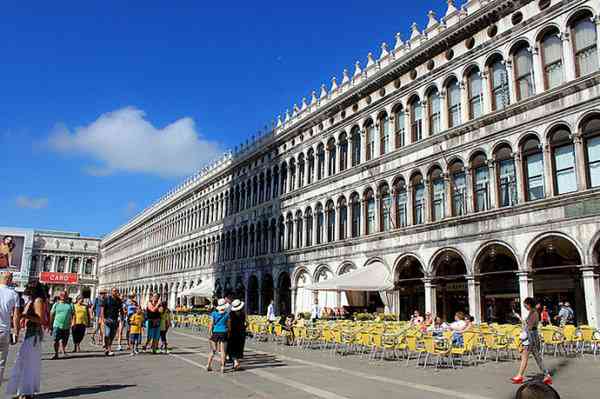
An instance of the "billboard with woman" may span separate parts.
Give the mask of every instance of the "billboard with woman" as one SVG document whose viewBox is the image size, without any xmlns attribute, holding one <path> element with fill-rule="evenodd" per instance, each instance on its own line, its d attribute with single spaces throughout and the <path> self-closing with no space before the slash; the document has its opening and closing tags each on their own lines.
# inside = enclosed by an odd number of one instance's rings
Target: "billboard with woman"
<svg viewBox="0 0 600 399">
<path fill-rule="evenodd" d="M 9 234 L 5 234 L 0 231 L 0 270 L 9 269 L 16 271 L 20 271 L 22 266 L 24 250 L 25 237 L 23 236 Z"/>
</svg>

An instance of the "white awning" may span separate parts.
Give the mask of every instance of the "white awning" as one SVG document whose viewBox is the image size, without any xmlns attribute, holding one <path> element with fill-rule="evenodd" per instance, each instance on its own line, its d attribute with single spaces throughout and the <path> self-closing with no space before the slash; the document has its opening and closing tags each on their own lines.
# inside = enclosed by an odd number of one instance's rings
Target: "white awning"
<svg viewBox="0 0 600 399">
<path fill-rule="evenodd" d="M 387 267 L 383 264 L 379 262 L 357 270 L 326 280 L 315 283 L 307 288 L 316 291 L 389 291 L 394 289 L 393 279 Z"/>
<path fill-rule="evenodd" d="M 214 289 L 214 282 L 211 278 L 203 281 L 198 285 L 189 289 L 183 291 L 178 295 L 181 297 L 196 297 L 207 298 L 209 299 L 213 297 Z"/>
</svg>

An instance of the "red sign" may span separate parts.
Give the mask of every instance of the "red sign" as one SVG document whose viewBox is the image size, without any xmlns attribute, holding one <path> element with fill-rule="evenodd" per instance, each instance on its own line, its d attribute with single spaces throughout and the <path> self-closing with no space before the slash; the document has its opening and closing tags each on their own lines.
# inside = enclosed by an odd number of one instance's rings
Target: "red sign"
<svg viewBox="0 0 600 399">
<path fill-rule="evenodd" d="M 78 284 L 78 275 L 75 273 L 69 273 L 47 272 L 41 272 L 40 277 L 40 281 L 44 283 L 53 284 L 62 284 L 73 285 Z"/>
</svg>

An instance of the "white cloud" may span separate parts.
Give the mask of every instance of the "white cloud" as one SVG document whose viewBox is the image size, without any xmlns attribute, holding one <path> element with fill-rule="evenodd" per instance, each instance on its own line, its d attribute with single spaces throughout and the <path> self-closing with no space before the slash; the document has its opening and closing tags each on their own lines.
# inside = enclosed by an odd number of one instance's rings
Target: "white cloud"
<svg viewBox="0 0 600 399">
<path fill-rule="evenodd" d="M 195 172 L 222 152 L 220 145 L 215 141 L 210 141 L 200 136 L 192 119 L 188 117 L 182 118 L 162 128 L 155 127 L 146 119 L 143 111 L 133 107 L 127 107 L 103 114 L 98 119 L 86 126 L 80 127 L 70 131 L 66 126 L 58 126 L 48 140 L 52 148 L 63 153 L 86 155 L 98 163 L 84 167 L 87 173 L 96 176 L 104 176 L 121 171 L 152 174 L 164 177 L 184 176 Z"/>
<path fill-rule="evenodd" d="M 44 197 L 34 198 L 22 195 L 16 198 L 16 203 L 17 207 L 25 209 L 32 209 L 36 210 L 46 208 L 48 205 L 48 198 Z"/>
<path fill-rule="evenodd" d="M 125 213 L 129 216 L 131 216 L 135 214 L 137 210 L 137 203 L 133 201 L 128 201 L 125 208 Z"/>
</svg>

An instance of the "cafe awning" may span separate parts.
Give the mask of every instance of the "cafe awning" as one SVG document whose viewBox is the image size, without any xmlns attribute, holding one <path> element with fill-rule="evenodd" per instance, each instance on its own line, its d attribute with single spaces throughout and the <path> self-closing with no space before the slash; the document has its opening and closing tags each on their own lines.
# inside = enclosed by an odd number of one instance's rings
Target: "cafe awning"
<svg viewBox="0 0 600 399">
<path fill-rule="evenodd" d="M 178 295 L 181 297 L 194 297 L 207 298 L 209 299 L 213 297 L 214 289 L 214 282 L 211 278 L 203 281 L 198 285 L 189 289 L 183 291 Z"/>
<path fill-rule="evenodd" d="M 394 289 L 393 278 L 387 267 L 383 263 L 377 262 L 363 268 L 326 280 L 315 283 L 307 288 L 316 291 L 390 291 Z"/>
</svg>

